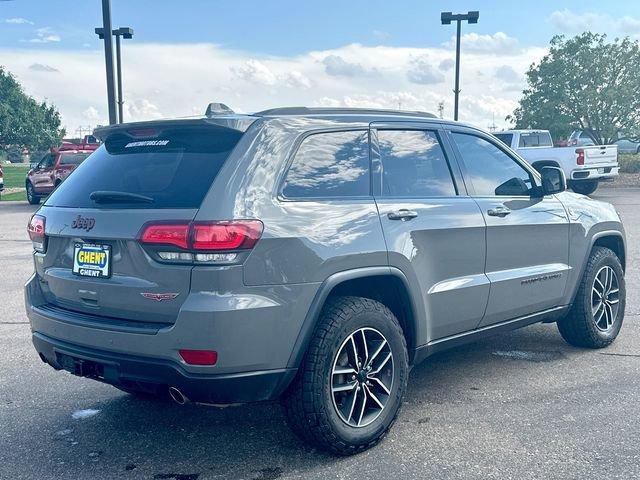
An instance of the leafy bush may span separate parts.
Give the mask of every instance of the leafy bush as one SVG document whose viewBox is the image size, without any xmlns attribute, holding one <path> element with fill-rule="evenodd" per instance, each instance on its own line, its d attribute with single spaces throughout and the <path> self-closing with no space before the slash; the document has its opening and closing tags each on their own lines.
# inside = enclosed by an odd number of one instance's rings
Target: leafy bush
<svg viewBox="0 0 640 480">
<path fill-rule="evenodd" d="M 619 163 L 620 167 L 620 172 L 625 173 L 640 173 L 640 155 L 636 154 L 620 154 L 618 158 Z"/>
</svg>

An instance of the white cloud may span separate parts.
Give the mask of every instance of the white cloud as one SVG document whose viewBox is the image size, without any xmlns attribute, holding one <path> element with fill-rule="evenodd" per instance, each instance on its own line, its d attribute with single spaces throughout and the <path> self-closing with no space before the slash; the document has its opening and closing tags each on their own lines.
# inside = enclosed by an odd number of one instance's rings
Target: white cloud
<svg viewBox="0 0 640 480">
<path fill-rule="evenodd" d="M 469 52 L 498 55 L 501 54 L 511 54 L 518 53 L 521 49 L 518 40 L 502 32 L 497 32 L 493 35 L 489 34 L 479 34 L 473 32 L 462 35 L 461 40 L 461 45 L 465 53 Z M 444 45 L 450 48 L 455 48 L 455 37 L 452 37 L 450 41 Z"/>
<path fill-rule="evenodd" d="M 310 88 L 312 84 L 311 80 L 298 70 L 284 70 L 281 65 L 276 65 L 275 70 L 260 60 L 250 59 L 240 64 L 230 67 L 232 74 L 236 77 L 249 83 L 258 84 L 266 86 L 284 85 L 290 88 Z"/>
<path fill-rule="evenodd" d="M 427 57 L 414 58 L 410 63 L 410 66 L 407 75 L 408 80 L 413 83 L 425 85 L 430 85 L 443 82 L 445 78 L 444 74 L 434 66 L 432 61 Z"/>
<path fill-rule="evenodd" d="M 454 67 L 455 63 L 455 61 L 454 60 L 450 58 L 446 58 L 440 62 L 438 68 L 443 71 L 445 72 L 450 70 Z"/>
<path fill-rule="evenodd" d="M 29 66 L 29 69 L 34 71 L 45 72 L 59 72 L 59 70 L 55 68 L 45 64 L 38 63 L 34 63 Z"/>
<path fill-rule="evenodd" d="M 88 121 L 90 122 L 94 122 L 94 123 L 100 120 L 101 118 L 99 111 L 93 106 L 89 106 L 87 109 L 82 112 L 82 116 Z"/>
<path fill-rule="evenodd" d="M 612 35 L 631 35 L 635 37 L 640 36 L 640 19 L 626 15 L 621 17 L 612 17 L 610 14 L 590 12 L 579 13 L 565 8 L 562 10 L 557 10 L 551 13 L 547 20 L 550 24 L 562 33 L 567 33 L 571 34 L 580 33 L 587 30 Z"/>
<path fill-rule="evenodd" d="M 350 62 L 338 55 L 329 55 L 322 60 L 325 67 L 325 72 L 329 75 L 333 76 L 356 77 L 369 76 L 377 74 L 376 69 L 368 69 L 362 66 L 360 63 Z"/>
<path fill-rule="evenodd" d="M 232 67 L 231 70 L 237 77 L 243 80 L 254 83 L 259 83 L 265 85 L 274 85 L 277 81 L 277 76 L 264 64 L 258 60 L 250 59 L 240 66 Z"/>
<path fill-rule="evenodd" d="M 33 43 L 45 43 L 60 42 L 61 38 L 59 35 L 52 33 L 50 26 L 36 29 L 36 37 L 29 39 L 28 42 Z"/>
<path fill-rule="evenodd" d="M 4 20 L 4 23 L 11 24 L 34 25 L 34 24 L 35 23 L 27 19 L 20 17 L 16 17 L 14 18 L 8 18 Z"/>
<path fill-rule="evenodd" d="M 123 61 L 125 121 L 132 121 L 203 114 L 208 102 L 222 102 L 239 112 L 251 112 L 274 107 L 291 105 L 396 108 L 436 112 L 439 101 L 445 101 L 445 117 L 452 117 L 454 69 L 437 69 L 452 56 L 449 48 L 405 48 L 384 46 L 370 47 L 354 44 L 329 50 L 313 51 L 286 57 L 263 57 L 210 44 L 148 44 L 135 42 L 128 45 Z M 16 75 L 27 93 L 38 99 L 54 103 L 59 108 L 66 131 L 73 132 L 78 126 L 106 124 L 106 90 L 103 52 L 99 49 L 55 50 L 42 48 L 14 49 L 0 47 L 0 58 L 8 70 Z M 484 127 L 490 124 L 494 113 L 497 124 L 516 107 L 520 92 L 506 82 L 494 80 L 488 86 L 488 79 L 503 66 L 508 65 L 522 78 L 529 65 L 543 56 L 547 49 L 523 48 L 521 52 L 488 54 L 464 50 L 462 68 L 461 119 Z M 360 65 L 366 73 L 376 68 L 374 75 L 360 76 L 329 75 L 323 60 L 332 55 Z M 418 84 L 410 80 L 408 72 L 416 65 L 416 59 L 424 61 L 444 77 L 440 83 Z M 45 63 L 51 66 L 65 66 L 55 75 L 36 74 L 29 66 Z M 482 78 L 477 72 L 486 72 Z"/>
</svg>

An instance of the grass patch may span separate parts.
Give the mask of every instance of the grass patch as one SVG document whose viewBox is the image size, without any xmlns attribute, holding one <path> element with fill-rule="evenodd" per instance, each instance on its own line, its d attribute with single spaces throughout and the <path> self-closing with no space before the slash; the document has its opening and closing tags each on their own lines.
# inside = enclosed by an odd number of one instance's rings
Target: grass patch
<svg viewBox="0 0 640 480">
<path fill-rule="evenodd" d="M 640 173 L 640 155 L 636 154 L 620 154 L 618 158 L 621 173 Z"/>
<path fill-rule="evenodd" d="M 12 164 L 10 165 L 4 165 L 2 166 L 4 174 L 4 184 L 5 188 L 20 187 L 24 188 L 25 184 L 26 175 L 29 170 L 29 164 Z"/>
<path fill-rule="evenodd" d="M 26 192 L 22 191 L 23 192 L 17 192 L 6 194 L 2 193 L 1 195 L 0 193 L 0 201 L 26 201 Z"/>
</svg>

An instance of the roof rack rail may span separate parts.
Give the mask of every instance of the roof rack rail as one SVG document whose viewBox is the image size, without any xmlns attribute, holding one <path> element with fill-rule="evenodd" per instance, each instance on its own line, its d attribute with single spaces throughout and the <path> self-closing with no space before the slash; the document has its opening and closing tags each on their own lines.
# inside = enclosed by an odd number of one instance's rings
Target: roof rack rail
<svg viewBox="0 0 640 480">
<path fill-rule="evenodd" d="M 356 115 L 361 114 L 365 115 L 368 114 L 391 115 L 417 117 L 437 118 L 434 114 L 426 112 L 414 111 L 405 111 L 385 109 L 353 108 L 319 107 L 283 107 L 264 110 L 253 114 L 257 116 L 295 115 L 304 115 L 325 114 L 330 115 L 351 114 Z"/>
</svg>

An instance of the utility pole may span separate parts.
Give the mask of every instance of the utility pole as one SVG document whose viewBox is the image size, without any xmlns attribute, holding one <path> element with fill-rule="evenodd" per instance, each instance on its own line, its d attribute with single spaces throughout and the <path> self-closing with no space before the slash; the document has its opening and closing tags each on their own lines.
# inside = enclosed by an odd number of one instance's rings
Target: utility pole
<svg viewBox="0 0 640 480">
<path fill-rule="evenodd" d="M 117 117 L 115 97 L 115 82 L 114 73 L 113 54 L 112 35 L 104 35 L 105 60 L 106 72 L 107 94 L 109 117 L 109 124 L 114 124 L 118 121 Z M 112 32 L 111 21 L 111 13 L 110 0 L 102 0 L 103 26 L 103 32 Z"/>
<path fill-rule="evenodd" d="M 443 119 L 444 109 L 444 101 L 440 101 L 438 104 L 438 106 L 439 118 Z"/>
<path fill-rule="evenodd" d="M 459 99 L 460 88 L 459 86 L 460 58 L 461 23 L 461 22 L 467 20 L 469 24 L 474 24 L 478 22 L 479 16 L 479 11 L 470 11 L 466 14 L 452 14 L 452 12 L 441 12 L 441 23 L 444 25 L 449 25 L 453 21 L 457 21 L 456 48 L 456 58 L 454 100 L 454 120 L 458 121 Z"/>
</svg>

